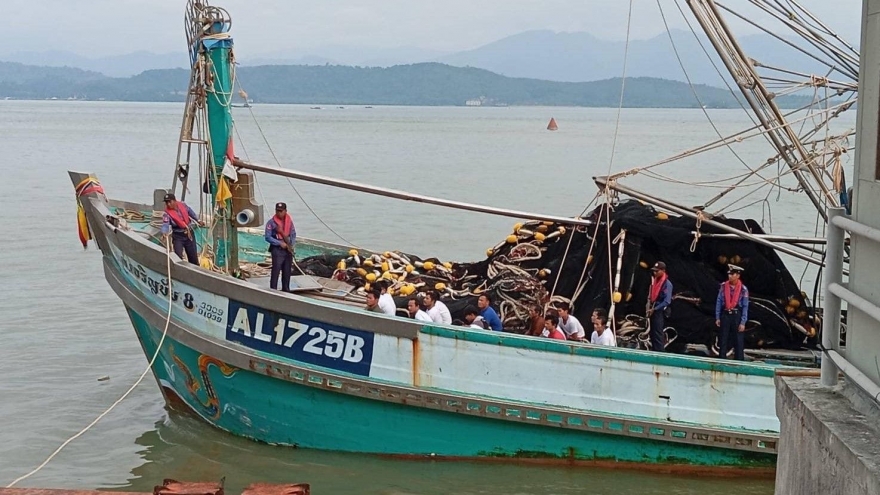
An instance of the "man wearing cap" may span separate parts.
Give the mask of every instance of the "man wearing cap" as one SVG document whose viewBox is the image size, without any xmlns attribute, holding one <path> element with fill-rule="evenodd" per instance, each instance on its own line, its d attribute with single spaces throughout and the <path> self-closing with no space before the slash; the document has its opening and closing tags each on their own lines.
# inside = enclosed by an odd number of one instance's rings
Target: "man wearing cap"
<svg viewBox="0 0 880 495">
<path fill-rule="evenodd" d="M 266 223 L 264 239 L 268 242 L 272 260 L 270 283 L 270 288 L 277 289 L 279 274 L 281 275 L 281 284 L 283 292 L 290 292 L 290 282 L 296 237 L 296 231 L 292 219 L 288 214 L 286 204 L 281 201 L 275 205 L 275 215 Z"/>
<path fill-rule="evenodd" d="M 665 313 L 671 304 L 673 287 L 667 276 L 666 269 L 666 264 L 662 261 L 657 261 L 651 269 L 652 273 L 652 282 L 650 287 L 647 316 L 650 320 L 650 337 L 652 349 L 656 351 L 665 351 Z"/>
<path fill-rule="evenodd" d="M 173 250 L 177 256 L 182 258 L 185 251 L 188 262 L 199 265 L 197 246 L 193 236 L 193 224 L 204 226 L 203 222 L 198 219 L 198 215 L 187 205 L 181 201 L 177 201 L 174 193 L 168 193 L 164 195 L 165 210 L 163 214 L 163 221 L 160 231 L 165 236 L 171 235 Z"/>
<path fill-rule="evenodd" d="M 732 343 L 734 347 L 734 359 L 744 361 L 744 338 L 745 324 L 748 319 L 748 290 L 740 279 L 743 268 L 730 263 L 728 273 L 728 281 L 721 284 L 715 307 L 716 324 L 719 328 L 720 352 L 720 357 L 725 359 Z"/>
</svg>

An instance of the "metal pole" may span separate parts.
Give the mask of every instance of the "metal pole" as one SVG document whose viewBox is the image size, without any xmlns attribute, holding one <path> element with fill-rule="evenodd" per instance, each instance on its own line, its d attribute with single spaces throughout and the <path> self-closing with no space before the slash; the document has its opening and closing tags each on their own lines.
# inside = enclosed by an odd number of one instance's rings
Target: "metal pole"
<svg viewBox="0 0 880 495">
<path fill-rule="evenodd" d="M 825 350 L 838 350 L 839 346 L 841 315 L 841 299 L 831 291 L 831 286 L 842 283 L 843 257 L 844 230 L 832 222 L 834 218 L 844 214 L 844 208 L 828 208 L 827 241 L 825 262 L 826 266 L 822 284 L 825 305 L 822 327 L 822 345 Z M 826 386 L 833 386 L 837 384 L 838 369 L 828 354 L 824 354 L 821 363 L 821 385 Z"/>
<path fill-rule="evenodd" d="M 698 215 L 690 210 L 666 201 L 617 184 L 602 177 L 594 177 L 594 180 L 600 188 L 606 187 L 629 196 L 666 209 L 675 213 L 692 218 L 697 219 Z M 783 246 L 781 246 L 757 236 L 734 228 L 713 220 L 706 218 L 702 218 L 702 223 L 719 229 L 751 241 L 810 263 L 822 266 L 823 262 L 793 249 Z"/>
<path fill-rule="evenodd" d="M 752 234 L 757 237 L 774 242 L 780 242 L 794 244 L 824 244 L 828 241 L 826 238 L 789 236 L 781 235 L 757 234 Z M 719 238 L 723 239 L 728 238 L 735 238 L 740 236 L 730 234 L 701 233 L 701 236 L 707 238 Z M 693 234 L 697 232 L 692 232 Z"/>
<path fill-rule="evenodd" d="M 592 221 L 582 219 L 556 216 L 507 209 L 461 202 L 417 194 L 413 194 L 402 191 L 375 186 L 298 171 L 247 162 L 237 158 L 232 162 L 235 166 L 265 173 L 357 191 L 375 195 L 410 201 L 490 214 L 514 218 L 547 221 L 570 225 L 594 226 Z"/>
<path fill-rule="evenodd" d="M 711 0 L 686 0 L 696 19 L 709 39 L 724 64 L 740 88 L 742 94 L 767 132 L 766 136 L 778 151 L 781 157 L 788 165 L 799 184 L 823 218 L 827 220 L 824 206 L 808 181 L 791 155 L 790 147 L 782 142 L 779 133 L 791 132 L 784 118 L 771 102 L 767 101 L 766 89 L 760 81 L 760 78 L 751 66 L 744 60 L 745 56 L 725 24 Z M 775 114 L 780 130 L 769 120 L 763 111 L 768 109 Z M 710 14 L 719 25 L 721 33 L 714 29 L 706 18 Z M 745 81 L 739 77 L 737 63 L 751 80 Z M 729 46 L 723 46 L 718 35 L 723 33 Z M 733 60 L 728 48 L 732 49 L 739 60 Z M 830 203 L 836 205 L 836 199 L 828 195 Z M 825 183 L 820 179 L 819 186 L 825 190 Z M 815 172 L 809 162 L 805 162 L 811 172 Z M 762 102 L 756 101 L 756 97 L 762 97 Z M 793 148 L 799 148 L 793 144 Z"/>
</svg>

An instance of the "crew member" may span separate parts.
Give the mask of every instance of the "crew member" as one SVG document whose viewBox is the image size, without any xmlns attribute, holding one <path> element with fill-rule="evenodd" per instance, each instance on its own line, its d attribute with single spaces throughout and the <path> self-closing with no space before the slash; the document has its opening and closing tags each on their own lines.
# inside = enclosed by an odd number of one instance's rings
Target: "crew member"
<svg viewBox="0 0 880 495">
<path fill-rule="evenodd" d="M 593 331 L 591 335 L 590 342 L 595 345 L 616 346 L 616 341 L 614 331 L 607 327 L 607 316 L 603 309 L 601 314 L 598 309 L 593 312 L 592 322 L 593 324 Z"/>
<path fill-rule="evenodd" d="M 491 305 L 491 298 L 486 294 L 481 294 L 478 298 L 477 304 L 479 309 L 479 315 L 488 325 L 491 330 L 496 331 L 502 331 L 502 321 L 497 313 Z"/>
<path fill-rule="evenodd" d="M 445 304 L 439 300 L 439 293 L 435 290 L 429 290 L 425 295 L 424 300 L 424 304 L 427 309 L 427 313 L 433 322 L 445 324 L 452 324 L 451 313 Z"/>
<path fill-rule="evenodd" d="M 566 302 L 563 302 L 557 305 L 559 316 L 559 328 L 565 333 L 568 340 L 579 341 L 583 341 L 586 336 L 585 330 L 577 318 L 570 314 L 570 304 Z"/>
<path fill-rule="evenodd" d="M 296 237 L 296 231 L 291 217 L 287 212 L 286 203 L 280 202 L 275 205 L 275 215 L 266 223 L 264 239 L 268 242 L 272 260 L 270 283 L 271 289 L 277 289 L 279 274 L 281 275 L 281 284 L 283 292 L 290 292 L 290 282 Z"/>
<path fill-rule="evenodd" d="M 537 305 L 531 305 L 529 308 L 529 323 L 526 335 L 537 336 L 541 336 L 544 329 L 544 318 L 541 307 Z"/>
<path fill-rule="evenodd" d="M 465 308 L 464 313 L 464 317 L 465 321 L 470 328 L 476 328 L 480 329 L 487 330 L 491 328 L 486 320 L 479 314 L 479 310 L 470 305 Z"/>
<path fill-rule="evenodd" d="M 545 328 L 541 335 L 550 339 L 561 340 L 565 341 L 566 339 L 565 333 L 558 327 L 559 318 L 557 314 L 549 312 L 545 315 L 544 322 Z"/>
<path fill-rule="evenodd" d="M 382 312 L 388 315 L 395 316 L 397 311 L 397 307 L 392 296 L 388 293 L 389 283 L 384 280 L 376 282 L 375 287 L 380 290 L 379 307 L 381 308 Z"/>
<path fill-rule="evenodd" d="M 740 280 L 743 268 L 730 263 L 728 273 L 728 281 L 722 283 L 716 301 L 715 313 L 716 317 L 715 326 L 719 327 L 720 353 L 720 358 L 726 358 L 732 344 L 734 348 L 734 359 L 744 361 L 744 338 L 745 324 L 748 319 L 748 290 Z"/>
<path fill-rule="evenodd" d="M 647 315 L 650 320 L 650 337 L 652 349 L 656 351 L 664 351 L 666 340 L 664 331 L 666 314 L 665 314 L 671 303 L 673 287 L 667 276 L 666 269 L 666 264 L 662 261 L 657 261 L 652 268 L 652 283 L 650 288 Z"/>
<path fill-rule="evenodd" d="M 171 235 L 173 250 L 177 256 L 182 258 L 185 251 L 188 262 L 199 265 L 197 246 L 192 232 L 193 224 L 204 226 L 203 222 L 198 219 L 198 215 L 187 205 L 181 201 L 177 201 L 174 193 L 168 193 L 164 195 L 165 208 L 161 230 L 162 235 Z"/>
<path fill-rule="evenodd" d="M 373 288 L 366 293 L 366 299 L 365 310 L 369 312 L 382 313 L 384 314 L 382 310 L 379 305 L 380 294 L 378 289 Z"/>
<path fill-rule="evenodd" d="M 410 297 L 407 302 L 407 310 L 411 318 L 412 318 L 418 321 L 432 322 L 431 318 L 426 312 L 421 309 L 421 305 L 416 297 Z"/>
</svg>

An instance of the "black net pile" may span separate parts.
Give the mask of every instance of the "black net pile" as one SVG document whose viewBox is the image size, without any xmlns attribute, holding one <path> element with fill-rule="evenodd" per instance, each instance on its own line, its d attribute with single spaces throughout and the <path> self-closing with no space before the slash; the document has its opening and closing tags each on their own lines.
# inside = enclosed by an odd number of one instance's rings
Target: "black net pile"
<svg viewBox="0 0 880 495">
<path fill-rule="evenodd" d="M 606 213 L 604 205 L 596 208 L 586 217 L 593 225 L 573 227 L 547 222 L 532 221 L 514 225 L 514 232 L 488 252 L 485 260 L 469 263 L 453 263 L 396 252 L 372 254 L 352 252 L 347 256 L 318 256 L 298 262 L 304 272 L 345 281 L 363 291 L 379 280 L 387 281 L 399 307 L 404 307 L 407 298 L 435 288 L 456 319 L 462 319 L 465 307 L 475 304 L 479 294 L 489 294 L 502 319 L 505 331 L 523 333 L 528 327 L 529 306 L 546 307 L 562 301 L 571 302 L 574 314 L 589 331 L 593 308 L 609 309 L 613 302 L 619 345 L 648 348 L 644 317 L 651 278 L 650 268 L 657 261 L 664 261 L 674 289 L 671 313 L 666 322 L 671 351 L 682 350 L 688 344 L 704 344 L 710 348 L 716 347 L 715 303 L 720 283 L 725 280 L 729 263 L 745 268 L 742 278 L 750 293 L 749 321 L 746 333 L 746 348 L 798 348 L 815 346 L 817 341 L 816 318 L 789 271 L 774 250 L 743 239 L 700 238 L 695 242 L 695 233 L 724 233 L 704 224 L 698 229 L 694 219 L 666 215 L 637 201 L 622 201 Z M 713 218 L 725 225 L 755 234 L 764 233 L 759 224 L 752 220 Z M 617 291 L 611 289 L 617 278 L 620 241 L 623 247 Z"/>
</svg>

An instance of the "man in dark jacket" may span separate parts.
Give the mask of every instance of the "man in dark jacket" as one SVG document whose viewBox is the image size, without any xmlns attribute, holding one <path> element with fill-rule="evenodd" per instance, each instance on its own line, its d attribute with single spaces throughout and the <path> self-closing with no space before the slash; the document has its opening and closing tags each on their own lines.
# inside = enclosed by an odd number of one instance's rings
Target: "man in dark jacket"
<svg viewBox="0 0 880 495">
<path fill-rule="evenodd" d="M 282 291 L 290 292 L 290 282 L 296 237 L 296 231 L 291 217 L 287 212 L 286 203 L 280 202 L 276 204 L 275 214 L 266 224 L 264 239 L 268 242 L 272 260 L 270 283 L 271 289 L 277 289 L 279 274 L 281 275 L 281 281 Z"/>
<path fill-rule="evenodd" d="M 656 351 L 665 351 L 666 337 L 664 332 L 666 312 L 671 303 L 673 287 L 667 276 L 666 269 L 666 264 L 662 261 L 657 261 L 652 268 L 652 282 L 649 293 L 647 315 L 650 320 L 650 337 L 652 349 Z"/>
</svg>

